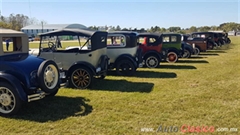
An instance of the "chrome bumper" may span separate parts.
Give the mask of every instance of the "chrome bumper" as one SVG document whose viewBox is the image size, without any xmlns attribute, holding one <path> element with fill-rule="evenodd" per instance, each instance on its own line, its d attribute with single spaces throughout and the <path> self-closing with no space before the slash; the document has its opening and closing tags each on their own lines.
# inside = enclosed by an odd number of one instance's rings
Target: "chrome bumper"
<svg viewBox="0 0 240 135">
<path fill-rule="evenodd" d="M 28 95 L 28 102 L 33 102 L 31 101 L 39 100 L 45 97 L 46 95 L 46 93 L 42 91 L 38 91 L 38 93 L 30 95 Z"/>
</svg>

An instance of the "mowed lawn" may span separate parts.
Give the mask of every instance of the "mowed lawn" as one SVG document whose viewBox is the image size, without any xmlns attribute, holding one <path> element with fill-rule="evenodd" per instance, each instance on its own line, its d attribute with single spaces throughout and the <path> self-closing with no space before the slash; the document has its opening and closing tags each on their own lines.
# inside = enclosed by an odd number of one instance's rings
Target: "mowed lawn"
<svg viewBox="0 0 240 135">
<path fill-rule="evenodd" d="M 42 100 L 29 103 L 25 105 L 18 115 L 8 118 L 0 117 L 0 133 L 5 135 L 12 134 L 84 134 L 88 135 L 97 134 L 107 134 L 111 135 L 122 134 L 155 134 L 159 126 L 166 127 L 174 126 L 178 128 L 178 132 L 167 133 L 157 132 L 157 134 L 182 134 L 181 129 L 181 125 L 198 126 L 213 126 L 215 130 L 218 128 L 237 128 L 239 132 L 224 132 L 204 133 L 207 134 L 240 134 L 240 54 L 240 37 L 231 37 L 232 44 L 225 46 L 218 50 L 214 50 L 203 53 L 197 57 L 186 59 L 182 59 L 177 63 L 171 64 L 162 62 L 160 68 L 153 69 L 143 68 L 138 69 L 136 75 L 132 77 L 107 76 L 105 80 L 96 80 L 91 89 L 80 90 L 61 88 L 56 96 L 51 98 L 46 98 Z M 143 128 L 148 128 L 154 132 L 142 132 Z"/>
</svg>

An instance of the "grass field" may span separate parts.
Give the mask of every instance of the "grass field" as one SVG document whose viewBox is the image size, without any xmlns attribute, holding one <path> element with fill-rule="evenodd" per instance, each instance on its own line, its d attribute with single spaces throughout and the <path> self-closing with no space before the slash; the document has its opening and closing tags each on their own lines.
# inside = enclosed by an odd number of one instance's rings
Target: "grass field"
<svg viewBox="0 0 240 135">
<path fill-rule="evenodd" d="M 52 98 L 46 98 L 42 100 L 29 103 L 25 105 L 18 115 L 10 118 L 6 118 L 0 117 L 0 133 L 5 135 L 12 134 L 84 134 L 88 135 L 97 134 L 107 134 L 111 135 L 122 134 L 182 134 L 181 129 L 181 125 L 198 126 L 214 126 L 215 133 L 206 132 L 201 134 L 240 134 L 240 64 L 240 37 L 231 37 L 232 42 L 228 47 L 224 47 L 219 50 L 212 50 L 190 59 L 181 59 L 177 64 L 161 63 L 160 68 L 152 69 L 142 68 L 138 69 L 136 75 L 132 77 L 127 77 L 107 76 L 105 80 L 96 81 L 91 89 L 81 90 L 62 88 L 56 96 Z M 178 131 L 170 133 L 156 132 L 159 126 L 166 127 L 175 126 Z M 220 132 L 215 131 L 219 128 L 237 128 L 239 131 L 235 132 L 226 131 Z M 153 132 L 142 132 L 143 128 L 152 128 Z"/>
</svg>

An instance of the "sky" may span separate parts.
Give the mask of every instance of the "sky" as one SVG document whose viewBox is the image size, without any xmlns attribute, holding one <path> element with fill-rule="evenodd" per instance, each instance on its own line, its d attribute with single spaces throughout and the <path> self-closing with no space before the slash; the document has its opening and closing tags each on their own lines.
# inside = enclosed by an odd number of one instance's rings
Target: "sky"
<svg viewBox="0 0 240 135">
<path fill-rule="evenodd" d="M 182 28 L 188 28 L 192 26 L 200 27 L 201 26 L 217 26 L 223 23 L 232 22 L 240 23 L 240 0 L 0 0 L 0 8 L 2 16 L 8 16 L 11 14 L 23 14 L 35 18 L 40 21 L 43 20 L 50 24 L 67 24 L 78 23 L 87 26 L 116 26 L 118 25 L 122 28 L 149 28 L 152 26 L 157 26 L 167 28 L 174 26 L 178 26 Z"/>
</svg>

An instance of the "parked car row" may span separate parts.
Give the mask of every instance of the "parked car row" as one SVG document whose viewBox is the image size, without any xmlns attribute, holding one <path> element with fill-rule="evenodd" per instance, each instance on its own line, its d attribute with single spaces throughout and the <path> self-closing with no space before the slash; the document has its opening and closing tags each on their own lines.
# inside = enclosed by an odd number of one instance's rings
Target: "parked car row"
<svg viewBox="0 0 240 135">
<path fill-rule="evenodd" d="M 208 36 L 203 37 L 204 33 L 193 33 L 189 35 L 183 35 L 175 33 L 138 33 L 130 31 L 114 31 L 110 32 L 75 29 L 62 29 L 41 34 L 39 48 L 33 49 L 29 49 L 28 37 L 23 33 L 11 30 L 6 30 L 0 33 L 0 114 L 5 115 L 9 115 L 17 113 L 23 102 L 29 102 L 41 99 L 47 96 L 53 96 L 57 93 L 59 88 L 64 85 L 73 88 L 82 89 L 89 88 L 93 83 L 93 79 L 103 79 L 106 77 L 108 70 L 115 70 L 118 75 L 125 76 L 133 76 L 139 67 L 157 68 L 163 60 L 171 63 L 177 62 L 179 58 L 187 58 L 199 53 L 208 49 L 212 49 L 214 45 L 229 43 L 226 37 L 218 36 L 216 41 L 215 37 L 211 38 Z M 51 38 L 54 37 L 59 37 L 60 36 L 78 36 L 78 46 L 69 46 L 63 49 L 58 49 L 59 38 Z M 6 37 L 14 39 L 12 52 L 7 52 L 3 50 L 2 39 L 6 38 Z M 80 38 L 84 40 L 84 45 L 80 40 Z M 199 48 L 199 52 L 195 51 Z M 85 37 L 85 39 L 79 37 Z"/>
</svg>

